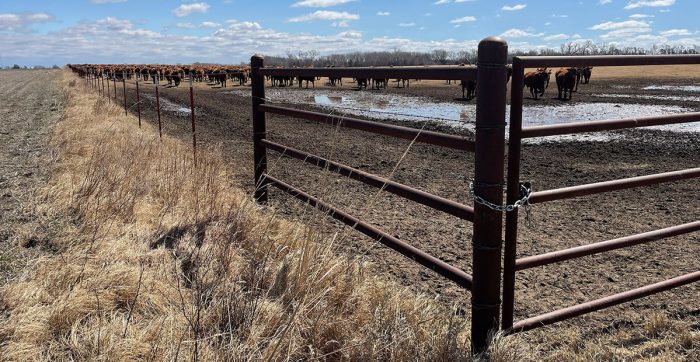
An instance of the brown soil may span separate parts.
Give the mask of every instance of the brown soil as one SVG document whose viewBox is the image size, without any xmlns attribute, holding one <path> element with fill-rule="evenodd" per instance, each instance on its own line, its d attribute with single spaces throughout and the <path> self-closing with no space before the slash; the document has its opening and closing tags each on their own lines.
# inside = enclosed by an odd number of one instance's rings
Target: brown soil
<svg viewBox="0 0 700 362">
<path fill-rule="evenodd" d="M 0 257 L 0 286 L 24 262 L 28 259 L 26 254 L 30 251 L 19 246 L 44 246 L 41 235 L 47 234 L 47 227 L 35 208 L 36 190 L 47 179 L 49 170 L 45 166 L 52 155 L 47 143 L 53 126 L 61 117 L 63 105 L 63 96 L 55 82 L 61 71 L 38 70 L 26 71 L 0 71 L 0 111 L 2 115 L 2 128 L 0 134 L 0 245 L 2 249 Z"/>
<path fill-rule="evenodd" d="M 518 256 L 527 256 L 699 220 L 700 210 L 697 205 L 700 183 L 692 180 L 538 205 L 533 208 L 534 226 L 520 228 Z M 696 271 L 700 245 L 697 233 L 518 273 L 516 293 L 516 320 Z M 332 159 L 462 203 L 469 204 L 467 180 L 473 176 L 473 158 L 470 154 L 419 144 L 409 147 L 409 142 L 366 133 L 272 115 L 268 117 L 269 138 L 277 142 Z M 551 142 L 524 145 L 522 153 L 522 179 L 532 181 L 535 189 L 540 190 L 682 169 L 700 166 L 700 139 L 697 133 L 682 134 L 647 130 L 617 132 L 620 139 L 608 142 Z M 319 173 L 317 169 L 269 152 L 269 173 L 328 201 L 430 253 L 467 271 L 471 270 L 471 227 L 468 223 L 333 174 Z M 199 144 L 219 145 L 232 163 L 239 165 L 238 179 L 240 186 L 252 193 L 252 136 L 249 98 L 226 94 L 227 89 L 216 89 L 197 83 L 195 98 L 198 112 L 197 135 Z M 416 290 L 436 296 L 446 303 L 468 306 L 470 294 L 444 279 L 357 233 L 327 219 L 317 217 L 318 224 L 330 232 L 343 231 L 338 243 L 350 255 L 364 255 L 379 271 L 388 273 Z M 629 324 L 652 312 L 662 312 L 683 319 L 695 330 L 700 330 L 700 284 L 696 283 L 560 324 L 581 324 L 595 334 L 610 334 L 620 325 Z M 594 71 L 593 81 L 574 96 L 574 101 L 599 101 L 590 95 L 610 91 L 635 93 L 641 86 L 660 83 L 654 79 L 596 79 Z M 408 89 L 391 88 L 385 91 L 421 95 L 443 100 L 461 95 L 457 87 L 419 82 Z M 272 188 L 270 206 L 291 218 L 310 220 L 309 211 L 289 196 Z M 162 112 L 164 132 L 186 139 L 190 138 L 189 114 Z M 187 88 L 161 88 L 161 96 L 186 107 L 189 103 Z M 142 108 L 144 121 L 152 122 L 156 119 L 154 102 L 146 98 Z M 676 85 L 695 84 L 699 78 L 663 82 Z M 544 100 L 525 102 L 557 103 L 550 88 Z M 153 86 L 141 83 L 141 92 L 154 94 Z M 133 85 L 129 84 L 129 105 L 135 101 Z M 697 102 L 682 102 L 684 106 L 697 109 Z M 606 99 L 613 102 L 639 102 L 625 99 Z M 534 341 L 543 332 L 531 332 Z M 612 88 L 621 84 L 631 88 Z M 122 93 L 118 86 L 120 105 Z"/>
</svg>

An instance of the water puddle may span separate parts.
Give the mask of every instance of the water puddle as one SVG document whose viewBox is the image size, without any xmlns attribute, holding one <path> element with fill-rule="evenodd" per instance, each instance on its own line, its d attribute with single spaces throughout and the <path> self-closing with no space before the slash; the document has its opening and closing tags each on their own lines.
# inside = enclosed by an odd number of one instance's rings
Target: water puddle
<svg viewBox="0 0 700 362">
<path fill-rule="evenodd" d="M 644 90 L 660 90 L 675 91 L 696 92 L 700 92 L 700 85 L 695 84 L 697 85 L 678 86 L 664 85 L 652 85 L 641 88 Z"/>
<path fill-rule="evenodd" d="M 685 101 L 700 102 L 700 96 L 682 96 L 660 95 L 655 95 L 633 94 L 592 94 L 591 97 L 604 98 L 615 98 L 638 99 L 643 99 L 658 100 L 662 101 L 666 100 L 675 101 Z"/>
<path fill-rule="evenodd" d="M 179 116 L 188 116 L 191 114 L 191 110 L 189 106 L 181 105 L 170 101 L 160 96 L 160 106 L 162 111 L 173 113 Z M 148 94 L 143 94 L 143 97 L 155 102 L 156 100 L 155 96 Z M 199 117 L 200 113 L 195 107 L 195 115 Z"/>
<path fill-rule="evenodd" d="M 475 115 L 476 107 L 474 102 L 437 102 L 429 98 L 391 94 L 381 94 L 370 92 L 344 91 L 323 91 L 316 92 L 276 91 L 267 93 L 267 97 L 272 102 L 280 102 L 290 104 L 315 105 L 326 109 L 330 113 L 363 116 L 381 120 L 436 121 L 460 129 L 474 130 Z M 548 106 L 526 105 L 523 109 L 523 127 L 586 121 L 657 116 L 692 111 L 681 106 L 640 104 L 594 103 L 574 103 Z M 606 141 L 619 137 L 610 132 L 579 135 L 551 137 L 536 140 L 573 140 Z M 650 129 L 656 129 L 680 132 L 700 132 L 700 121 L 692 124 L 646 127 Z M 241 90 L 228 93 L 249 97 L 249 92 Z M 668 100 L 674 97 L 653 96 L 649 95 L 649 99 Z M 605 96 L 624 98 L 628 95 L 600 95 Z M 680 100 L 688 100 L 695 97 L 676 97 Z M 505 118 L 509 119 L 509 108 Z"/>
</svg>

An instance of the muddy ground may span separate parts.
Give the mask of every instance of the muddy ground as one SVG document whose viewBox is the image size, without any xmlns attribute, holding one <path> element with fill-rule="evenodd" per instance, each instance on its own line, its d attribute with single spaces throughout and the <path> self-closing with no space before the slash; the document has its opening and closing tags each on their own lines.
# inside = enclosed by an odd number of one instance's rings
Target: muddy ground
<svg viewBox="0 0 700 362">
<path fill-rule="evenodd" d="M 40 248 L 25 248 L 25 246 L 41 246 L 41 235 L 45 235 L 51 228 L 36 210 L 36 191 L 47 179 L 50 171 L 46 166 L 52 157 L 52 152 L 48 145 L 53 125 L 60 119 L 63 111 L 63 95 L 57 83 L 61 70 L 23 70 L 21 71 L 0 71 L 0 117 L 2 125 L 0 129 L 0 250 L 0 286 L 27 260 L 31 253 L 39 252 Z"/>
<path fill-rule="evenodd" d="M 521 217 L 518 253 L 521 257 L 653 230 L 699 220 L 700 181 L 691 180 L 533 206 L 533 225 L 527 228 Z M 699 235 L 695 233 L 684 236 L 521 272 L 517 275 L 516 320 L 696 271 L 700 249 Z M 465 204 L 472 204 L 468 196 L 468 181 L 473 175 L 473 156 L 466 153 L 398 140 L 372 134 L 271 115 L 268 119 L 269 138 L 277 142 L 332 159 Z M 554 141 L 524 145 L 522 153 L 522 179 L 532 181 L 535 190 L 540 190 L 683 169 L 700 166 L 700 134 L 648 130 L 613 132 L 615 138 L 609 142 L 579 141 Z M 270 173 L 335 205 L 464 270 L 471 270 L 471 227 L 469 223 L 335 175 L 319 173 L 317 169 L 269 152 Z M 383 246 L 326 218 L 316 215 L 282 192 L 271 189 L 271 207 L 288 217 L 318 224 L 330 232 L 343 231 L 336 242 L 342 252 L 363 258 L 405 285 L 450 304 L 463 305 L 467 311 L 470 295 L 448 281 L 410 262 Z M 252 193 L 252 132 L 250 118 L 250 98 L 231 94 L 231 87 L 224 89 L 196 83 L 197 135 L 199 145 L 218 146 L 238 171 L 235 176 L 242 187 Z M 613 333 L 616 325 L 625 325 L 653 312 L 661 312 L 686 320 L 696 331 L 700 329 L 700 284 L 696 283 L 560 324 L 582 325 L 593 333 Z M 679 105 L 689 110 L 699 110 L 698 101 L 651 98 L 644 99 L 600 97 L 601 93 L 638 95 L 641 88 L 660 84 L 657 79 L 595 79 L 590 83 L 582 86 L 571 102 Z M 457 87 L 419 81 L 406 89 L 392 88 L 367 93 L 398 93 L 449 102 L 462 94 Z M 165 132 L 189 141 L 189 115 L 172 109 L 161 113 Z M 161 87 L 161 95 L 174 104 L 189 105 L 187 87 L 175 88 Z M 435 123 L 410 122 L 411 125 L 472 136 L 470 130 L 445 127 Z M 155 123 L 155 102 L 148 96 L 142 103 L 143 118 Z M 555 98 L 551 85 L 543 100 L 526 100 L 525 104 L 564 104 Z M 684 86 L 698 84 L 696 79 L 664 79 L 663 85 Z M 642 94 L 678 96 L 678 92 L 650 90 Z M 153 94 L 154 86 L 141 84 L 142 93 Z M 135 102 L 133 84 L 129 83 L 129 105 Z M 274 90 L 285 92 L 315 92 L 295 88 Z M 247 91 L 250 87 L 232 87 Z"/>
</svg>

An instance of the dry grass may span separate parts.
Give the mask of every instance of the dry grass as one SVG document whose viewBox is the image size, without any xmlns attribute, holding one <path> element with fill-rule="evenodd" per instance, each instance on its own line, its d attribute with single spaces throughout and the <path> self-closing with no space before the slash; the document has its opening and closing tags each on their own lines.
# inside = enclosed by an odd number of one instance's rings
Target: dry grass
<svg viewBox="0 0 700 362">
<path fill-rule="evenodd" d="M 52 251 L 33 261 L 18 278 L 1 289 L 0 302 L 3 309 L 0 352 L 4 360 L 311 360 L 470 360 L 467 321 L 431 300 L 364 272 L 367 268 L 335 253 L 334 241 L 301 224 L 285 222 L 269 211 L 261 210 L 244 194 L 228 182 L 228 170 L 236 165 L 224 164 L 215 149 L 199 150 L 196 171 L 189 145 L 166 137 L 161 142 L 149 124 L 139 131 L 133 117 L 123 116 L 119 107 L 85 90 L 73 75 L 64 74 L 64 89 L 68 104 L 63 121 L 55 128 L 54 141 L 58 154 L 53 175 L 43 191 L 42 212 L 50 218 L 65 220 L 65 231 L 48 242 Z"/>
<path fill-rule="evenodd" d="M 68 106 L 63 120 L 53 132 L 57 154 L 52 178 L 44 189 L 38 210 L 62 230 L 43 238 L 44 255 L 30 262 L 21 275 L 0 290 L 0 354 L 3 360 L 169 360 L 395 360 L 470 361 L 468 320 L 426 296 L 418 295 L 373 273 L 370 266 L 338 255 L 335 246 L 344 235 L 324 236 L 311 226 L 316 216 L 308 215 L 308 224 L 288 222 L 276 216 L 273 209 L 261 209 L 229 181 L 236 164 L 224 164 L 216 147 L 199 151 L 196 171 L 189 144 L 166 137 L 161 142 L 148 122 L 139 130 L 133 117 L 125 117 L 120 108 L 85 90 L 72 74 L 65 73 L 63 83 Z M 700 335 L 685 323 L 657 313 L 628 326 L 603 333 L 587 333 L 579 326 L 554 326 L 518 336 L 496 335 L 487 355 L 475 358 L 493 361 L 554 361 L 627 360 L 671 361 L 698 358 Z"/>
</svg>

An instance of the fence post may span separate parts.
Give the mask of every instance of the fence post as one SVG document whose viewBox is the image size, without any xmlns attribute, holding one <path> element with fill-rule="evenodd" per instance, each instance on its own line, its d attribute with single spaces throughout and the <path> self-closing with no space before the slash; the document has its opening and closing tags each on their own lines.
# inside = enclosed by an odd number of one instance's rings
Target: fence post
<svg viewBox="0 0 700 362">
<path fill-rule="evenodd" d="M 110 102 L 111 100 L 111 92 L 109 83 L 109 79 L 107 79 L 107 97 Z M 109 73 L 105 72 L 104 71 L 103 77 L 107 75 Z"/>
<path fill-rule="evenodd" d="M 508 147 L 507 204 L 514 204 L 520 197 L 520 169 L 523 95 L 524 81 L 524 68 L 520 59 L 516 57 L 513 61 L 511 88 L 510 122 Z M 501 326 L 503 330 L 509 330 L 513 327 L 514 313 L 514 299 L 516 271 L 515 266 L 516 260 L 518 228 L 518 208 L 506 214 L 506 221 L 504 251 L 503 292 L 502 322 Z"/>
<path fill-rule="evenodd" d="M 126 90 L 125 82 L 126 78 L 126 72 L 123 72 L 123 76 L 122 80 L 123 86 L 124 107 L 125 111 L 125 115 L 128 115 L 127 101 Z"/>
<path fill-rule="evenodd" d="M 190 100 L 191 112 L 191 120 L 192 136 L 193 148 L 194 166 L 197 167 L 196 149 L 197 151 L 196 133 L 195 110 L 193 92 L 193 82 L 191 73 L 190 72 L 189 83 Z"/>
<path fill-rule="evenodd" d="M 484 38 L 479 44 L 478 51 L 477 89 L 475 166 L 473 189 L 475 194 L 496 205 L 501 205 L 503 201 L 505 130 L 507 42 L 497 37 Z M 473 238 L 472 242 L 473 252 L 473 276 L 471 341 L 473 354 L 485 351 L 489 343 L 489 333 L 499 327 L 502 235 L 502 212 L 494 210 L 480 203 L 475 202 Z"/>
<path fill-rule="evenodd" d="M 264 65 L 264 58 L 260 55 L 255 55 L 251 57 L 252 110 L 253 128 L 254 175 L 255 191 L 254 195 L 255 199 L 258 203 L 267 203 L 268 199 L 268 189 L 264 182 L 264 178 L 263 174 L 267 172 L 266 148 L 259 142 L 266 137 L 266 114 L 259 110 L 259 106 L 265 103 L 265 90 L 264 77 L 259 71 Z"/>
<path fill-rule="evenodd" d="M 162 141 L 162 131 L 161 114 L 161 110 L 159 100 L 159 79 L 156 78 L 155 88 L 156 96 L 157 113 L 158 117 L 159 136 Z"/>
<path fill-rule="evenodd" d="M 140 99 L 139 82 L 138 78 L 135 77 L 136 87 L 136 97 L 137 103 L 136 101 L 138 120 L 139 128 L 141 128 L 141 122 L 140 103 Z"/>
<path fill-rule="evenodd" d="M 116 71 L 114 71 L 113 74 L 113 84 L 114 98 L 115 106 L 119 104 L 117 102 L 118 100 L 116 84 Z"/>
</svg>

